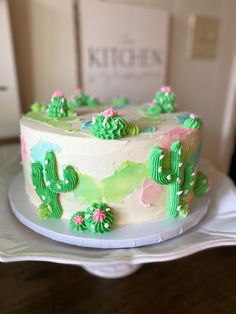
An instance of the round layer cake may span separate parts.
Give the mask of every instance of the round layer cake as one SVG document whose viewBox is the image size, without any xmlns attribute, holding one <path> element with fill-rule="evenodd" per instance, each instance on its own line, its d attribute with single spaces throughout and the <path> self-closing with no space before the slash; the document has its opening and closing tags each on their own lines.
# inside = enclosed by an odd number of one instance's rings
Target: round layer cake
<svg viewBox="0 0 236 314">
<path fill-rule="evenodd" d="M 202 173 L 197 173 L 201 146 L 201 126 L 200 119 L 187 113 L 170 112 L 159 112 L 154 104 L 141 106 L 125 104 L 119 104 L 114 108 L 104 109 L 101 105 L 72 109 L 68 107 L 64 96 L 60 93 L 55 93 L 51 104 L 48 108 L 38 105 L 21 119 L 21 138 L 22 160 L 26 190 L 30 200 L 38 209 L 40 218 L 59 219 L 66 219 L 78 227 L 77 232 L 86 229 L 85 219 L 89 220 L 88 208 L 91 212 L 90 218 L 99 224 L 106 220 L 106 215 L 109 223 L 105 224 L 108 232 L 111 225 L 132 224 L 158 220 L 168 216 L 173 218 L 180 215 L 185 216 L 191 209 L 191 200 L 194 194 L 200 194 L 206 191 L 206 179 Z M 98 228 L 98 232 L 105 231 Z"/>
</svg>

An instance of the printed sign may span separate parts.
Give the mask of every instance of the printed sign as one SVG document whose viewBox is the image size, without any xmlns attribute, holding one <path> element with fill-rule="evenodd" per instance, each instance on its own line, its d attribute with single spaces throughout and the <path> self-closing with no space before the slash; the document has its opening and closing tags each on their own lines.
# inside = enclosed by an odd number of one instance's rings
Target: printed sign
<svg viewBox="0 0 236 314">
<path fill-rule="evenodd" d="M 113 97 L 128 97 L 132 103 L 137 103 L 151 101 L 159 87 L 165 83 L 167 57 L 168 53 L 169 13 L 152 7 L 113 3 L 97 0 L 79 0 L 79 20 L 80 30 L 81 68 L 82 84 L 85 91 L 90 94 L 97 97 L 106 102 L 110 102 Z"/>
</svg>

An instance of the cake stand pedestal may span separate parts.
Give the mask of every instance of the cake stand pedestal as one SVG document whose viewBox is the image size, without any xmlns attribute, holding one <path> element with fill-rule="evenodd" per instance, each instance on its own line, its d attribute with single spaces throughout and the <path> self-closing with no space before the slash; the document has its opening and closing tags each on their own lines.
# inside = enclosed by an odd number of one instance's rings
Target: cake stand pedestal
<svg viewBox="0 0 236 314">
<path fill-rule="evenodd" d="M 12 214 L 8 200 L 8 192 L 9 186 L 14 177 L 20 171 L 19 160 L 15 161 L 0 169 L 0 210 L 1 214 L 0 225 L 0 261 L 5 262 L 28 261 L 48 261 L 58 263 L 77 265 L 94 274 L 100 276 L 107 278 L 116 278 L 126 276 L 137 270 L 142 264 L 157 262 L 168 261 L 184 257 L 209 248 L 223 246 L 236 245 L 236 229 L 235 225 L 236 217 L 236 193 L 234 185 L 228 177 L 220 173 L 208 164 L 204 163 L 200 166 L 211 178 L 212 183 L 211 192 L 211 201 L 206 215 L 202 221 L 195 227 L 181 235 L 170 240 L 155 244 L 144 246 L 122 249 L 106 249 L 88 248 L 69 245 L 51 240 L 34 232 L 19 222 L 13 214 Z"/>
<path fill-rule="evenodd" d="M 142 264 L 133 264 L 123 263 L 119 263 L 119 264 L 103 266 L 84 266 L 83 268 L 88 272 L 94 275 L 105 278 L 112 279 L 124 277 L 128 276 L 132 274 L 141 268 Z"/>
</svg>

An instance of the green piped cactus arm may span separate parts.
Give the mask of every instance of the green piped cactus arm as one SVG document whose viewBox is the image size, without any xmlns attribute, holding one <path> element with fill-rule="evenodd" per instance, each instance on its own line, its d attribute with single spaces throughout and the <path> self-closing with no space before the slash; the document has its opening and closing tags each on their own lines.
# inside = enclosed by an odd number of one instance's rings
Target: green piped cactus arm
<svg viewBox="0 0 236 314">
<path fill-rule="evenodd" d="M 56 193 L 63 193 L 68 192 L 74 189 L 78 183 L 78 175 L 77 173 L 72 166 L 68 166 L 63 169 L 63 176 L 64 180 L 60 180 L 58 176 L 57 165 L 56 158 L 54 152 L 47 152 L 45 158 L 45 169 L 46 183 L 50 188 L 50 190 Z"/>
<path fill-rule="evenodd" d="M 37 162 L 32 164 L 32 180 L 35 190 L 37 194 L 40 198 L 45 206 L 44 208 L 45 214 L 48 218 L 52 217 L 53 218 L 60 218 L 62 214 L 63 211 L 59 201 L 58 194 L 55 193 L 50 190 L 45 182 L 43 172 L 43 167 L 40 162 Z"/>
<path fill-rule="evenodd" d="M 37 162 L 32 164 L 32 182 L 35 190 L 37 194 L 43 202 L 48 202 L 48 201 L 50 197 L 50 191 L 48 190 L 44 181 L 43 170 L 43 168 L 40 162 Z"/>
<path fill-rule="evenodd" d="M 57 165 L 56 158 L 54 152 L 47 152 L 45 158 L 44 163 L 44 167 L 40 162 L 36 162 L 32 164 L 32 181 L 36 192 L 42 201 L 42 203 L 39 208 L 39 214 L 41 218 L 60 218 L 63 212 L 63 210 L 59 200 L 59 194 L 71 191 L 77 185 L 78 181 L 78 175 L 72 166 L 68 166 L 63 170 L 63 174 L 64 180 L 59 180 L 57 170 Z"/>
<path fill-rule="evenodd" d="M 164 161 L 165 155 L 162 149 L 158 147 L 153 148 L 151 152 L 149 160 L 150 160 L 149 175 L 150 173 L 151 178 L 160 184 L 165 185 L 169 184 L 173 182 L 177 179 L 178 171 L 179 173 L 180 156 L 179 151 L 181 151 L 181 146 L 180 142 L 177 141 L 172 144 L 171 149 L 171 162 L 170 169 L 167 169 L 164 165 Z"/>
<path fill-rule="evenodd" d="M 209 190 L 209 182 L 208 178 L 203 172 L 199 171 L 196 176 L 196 178 L 195 183 L 193 188 L 194 194 L 198 196 L 202 196 L 206 194 Z"/>
<path fill-rule="evenodd" d="M 181 188 L 181 184 L 183 180 L 183 175 L 181 158 L 182 150 L 181 144 L 178 140 L 171 145 L 170 156 L 170 162 L 169 169 L 166 167 L 164 167 L 164 161 L 165 155 L 162 149 L 158 147 L 153 148 L 150 157 L 149 162 L 150 160 L 149 173 L 151 178 L 161 185 L 169 185 L 169 199 L 167 211 L 168 216 L 174 217 L 178 216 L 181 209 L 181 205 L 180 198 L 183 192 Z"/>
<path fill-rule="evenodd" d="M 183 192 L 185 196 L 190 192 L 188 191 L 192 191 L 194 186 L 195 176 L 194 168 L 195 168 L 193 164 L 188 163 L 185 167 L 184 172 L 184 181 L 182 186 Z"/>
</svg>

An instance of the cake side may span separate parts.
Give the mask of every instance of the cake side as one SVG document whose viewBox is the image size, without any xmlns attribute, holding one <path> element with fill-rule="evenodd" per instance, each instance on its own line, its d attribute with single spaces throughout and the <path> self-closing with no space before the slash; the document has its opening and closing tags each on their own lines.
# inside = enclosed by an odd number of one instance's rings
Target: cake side
<svg viewBox="0 0 236 314">
<path fill-rule="evenodd" d="M 40 200 L 35 191 L 32 181 L 32 163 L 38 161 L 43 163 L 46 152 L 52 150 L 56 154 L 59 176 L 62 176 L 63 165 L 71 165 L 77 171 L 79 179 L 78 185 L 73 191 L 60 195 L 60 199 L 63 209 L 63 218 L 69 219 L 76 210 L 85 210 L 92 202 L 104 202 L 114 210 L 117 224 L 125 224 L 156 220 L 166 216 L 166 207 L 168 195 L 168 187 L 155 183 L 148 174 L 148 159 L 152 148 L 158 146 L 168 152 L 172 143 L 181 139 L 183 149 L 184 163 L 189 159 L 195 159 L 193 163 L 197 163 L 200 147 L 200 131 L 186 129 L 179 125 L 175 114 L 171 114 L 160 123 L 151 123 L 151 127 L 156 126 L 156 131 L 151 133 L 141 133 L 134 137 L 127 137 L 121 140 L 103 141 L 80 131 L 76 136 L 63 133 L 59 130 L 53 130 L 42 124 L 25 118 L 21 119 L 21 134 L 25 149 L 23 161 L 26 189 L 30 199 L 36 206 L 40 206 Z M 142 121 L 141 126 L 148 128 L 148 124 Z M 191 198 L 191 192 L 187 199 L 188 203 Z"/>
<path fill-rule="evenodd" d="M 204 193 L 209 189 L 206 177 L 198 172 L 198 164 L 201 148 L 201 120 L 190 113 L 174 113 L 175 106 L 173 93 L 165 87 L 150 105 L 146 104 L 139 106 L 118 103 L 119 112 L 113 108 L 105 108 L 98 102 L 84 96 L 78 98 L 79 105 L 84 104 L 98 104 L 92 108 L 73 110 L 69 108 L 62 92 L 56 90 L 48 108 L 42 105 L 34 104 L 34 109 L 21 119 L 21 138 L 22 160 L 26 190 L 30 200 L 38 209 L 39 216 L 44 219 L 48 218 L 65 219 L 69 221 L 73 230 L 80 231 L 88 230 L 102 233 L 111 230 L 115 221 L 116 225 L 140 223 L 171 217 L 186 216 L 191 209 L 191 200 L 194 192 L 199 195 Z"/>
</svg>

